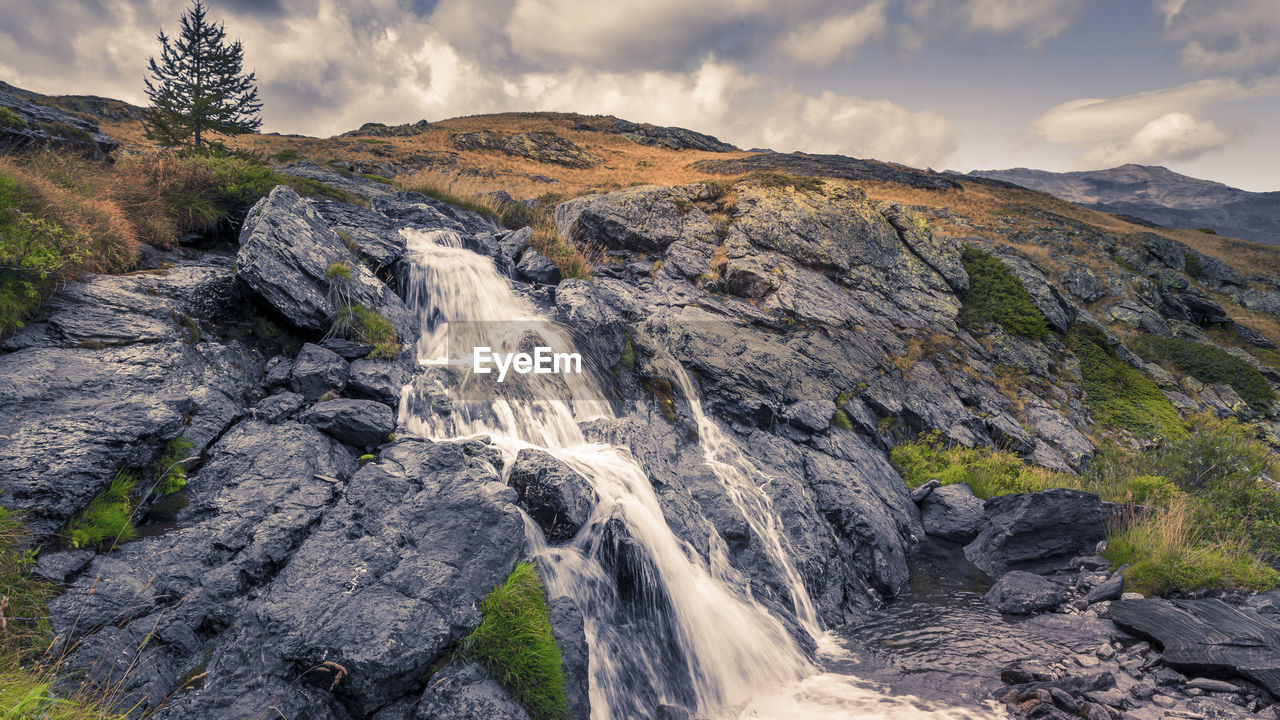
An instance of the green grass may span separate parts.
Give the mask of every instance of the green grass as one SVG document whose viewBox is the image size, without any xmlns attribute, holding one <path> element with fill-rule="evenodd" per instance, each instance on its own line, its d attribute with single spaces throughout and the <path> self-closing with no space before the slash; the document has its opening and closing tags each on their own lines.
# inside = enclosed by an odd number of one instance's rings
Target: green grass
<svg viewBox="0 0 1280 720">
<path fill-rule="evenodd" d="M 360 304 L 341 306 L 337 313 L 331 334 L 337 336 L 373 345 L 374 349 L 370 354 L 370 358 L 383 359 L 393 359 L 399 355 L 400 345 L 396 331 L 391 322 L 376 312 Z"/>
<path fill-rule="evenodd" d="M 1079 360 L 1087 404 L 1096 421 L 1107 426 L 1131 432 L 1141 436 L 1181 436 L 1185 434 L 1180 416 L 1154 382 L 1121 359 L 1107 341 L 1102 331 L 1092 326 L 1077 323 L 1070 328 L 1066 343 Z"/>
<path fill-rule="evenodd" d="M 23 326 L 23 320 L 35 311 L 43 297 L 85 260 L 90 243 L 83 234 L 33 214 L 36 207 L 32 197 L 16 178 L 0 173 L 0 333 Z"/>
<path fill-rule="evenodd" d="M 0 106 L 0 128 L 11 129 L 22 129 L 27 128 L 29 124 L 24 117 L 18 114 L 7 107 Z"/>
<path fill-rule="evenodd" d="M 194 460 L 192 456 L 193 444 L 184 438 L 179 437 L 172 440 L 168 443 L 160 456 L 153 462 L 152 467 L 156 480 L 156 490 L 161 496 L 170 495 L 180 491 L 185 488 L 186 484 L 188 464 Z"/>
<path fill-rule="evenodd" d="M 370 173 L 362 173 L 357 175 L 357 177 L 388 185 L 395 185 L 395 181 L 391 179 L 381 175 Z"/>
<path fill-rule="evenodd" d="M 961 296 L 963 305 L 962 320 L 969 324 L 992 322 L 998 324 L 1011 334 L 1042 341 L 1049 336 L 1049 325 L 1043 314 L 1034 304 L 1022 283 L 1012 271 L 997 257 L 974 247 L 964 247 L 961 261 L 969 276 L 970 286 Z"/>
<path fill-rule="evenodd" d="M 568 710 L 561 655 L 553 637 L 543 584 L 534 564 L 522 561 L 503 584 L 495 588 L 481 603 L 482 622 L 462 643 L 462 656 L 485 663 L 493 675 L 529 713 L 533 720 L 568 720 Z"/>
<path fill-rule="evenodd" d="M 1187 253 L 1184 258 L 1184 271 L 1193 278 L 1199 278 L 1203 273 L 1203 267 L 1202 262 L 1199 256 L 1192 253 Z"/>
<path fill-rule="evenodd" d="M 854 425 L 844 409 L 845 405 L 853 398 L 852 394 L 848 393 L 839 393 L 835 400 L 836 410 L 831 419 L 830 425 L 836 427 L 846 430 L 854 430 Z"/>
<path fill-rule="evenodd" d="M 1079 478 L 1065 473 L 1058 473 L 1036 466 L 1028 465 L 1014 453 L 986 448 L 968 448 L 948 443 L 935 431 L 894 447 L 890 454 L 891 463 L 910 487 L 916 487 L 932 479 L 939 479 L 943 484 L 968 483 L 976 496 L 985 499 L 1010 493 L 1031 492 L 1056 487 L 1080 488 Z"/>
<path fill-rule="evenodd" d="M 1163 338 L 1152 335 L 1141 335 L 1134 344 L 1134 351 L 1149 360 L 1168 365 L 1205 383 L 1226 382 L 1253 410 L 1266 411 L 1275 402 L 1276 396 L 1269 382 L 1249 363 L 1228 353 L 1214 345 L 1173 338 Z"/>
<path fill-rule="evenodd" d="M 296 149 L 288 148 L 278 152 L 273 156 L 276 161 L 283 163 L 293 162 L 301 159 L 301 155 Z"/>
<path fill-rule="evenodd" d="M 63 533 L 69 547 L 76 548 L 95 546 L 113 548 L 135 537 L 136 532 L 132 522 L 132 513 L 135 506 L 132 495 L 137 483 L 132 475 L 122 470 L 117 472 L 107 489 L 100 495 L 94 498 L 86 508 L 73 518 Z"/>
</svg>

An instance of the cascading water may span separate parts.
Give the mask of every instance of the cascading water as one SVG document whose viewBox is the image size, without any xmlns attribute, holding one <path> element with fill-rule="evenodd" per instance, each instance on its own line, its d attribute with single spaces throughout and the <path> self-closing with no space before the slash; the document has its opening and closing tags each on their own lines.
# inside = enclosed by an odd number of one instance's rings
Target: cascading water
<svg viewBox="0 0 1280 720">
<path fill-rule="evenodd" d="M 574 343 L 514 292 L 489 259 L 465 249 L 455 232 L 406 230 L 412 260 L 407 299 L 422 320 L 418 357 L 425 370 L 420 382 L 448 378 L 452 401 L 442 410 L 420 411 L 410 395 L 401 404 L 401 427 L 436 440 L 487 434 L 509 463 L 521 449 L 536 448 L 552 455 L 586 477 L 597 497 L 593 515 L 572 542 L 551 548 L 530 520 L 531 547 L 552 594 L 570 596 L 583 616 L 590 656 L 591 703 L 593 720 L 648 718 L 659 703 L 683 705 L 706 718 L 794 718 L 957 717 L 967 712 L 926 710 L 905 698 L 892 698 L 849 677 L 821 674 L 779 621 L 729 576 L 719 536 L 711 538 L 713 560 L 708 563 L 670 530 L 648 477 L 625 449 L 585 441 L 578 422 L 612 415 L 611 409 L 591 374 L 511 374 L 502 383 L 471 368 L 475 346 L 511 353 L 537 342 L 557 352 L 572 353 Z M 816 637 L 821 631 L 813 605 L 790 558 L 775 514 L 749 461 L 702 410 L 686 373 L 674 372 L 693 408 L 707 463 L 761 541 L 787 587 L 798 621 Z"/>
</svg>

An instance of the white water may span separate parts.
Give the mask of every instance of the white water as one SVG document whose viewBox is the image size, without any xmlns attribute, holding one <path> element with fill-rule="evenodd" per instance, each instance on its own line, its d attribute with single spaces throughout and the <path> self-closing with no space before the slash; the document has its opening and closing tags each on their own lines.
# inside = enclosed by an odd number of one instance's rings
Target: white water
<svg viewBox="0 0 1280 720">
<path fill-rule="evenodd" d="M 558 376 L 510 376 L 499 386 L 492 376 L 469 373 L 471 348 L 485 345 L 506 353 L 530 342 L 530 332 L 556 351 L 573 351 L 572 341 L 514 293 L 487 258 L 463 249 L 459 238 L 449 231 L 404 231 L 413 259 L 407 297 L 423 323 L 418 358 L 427 370 L 448 373 L 459 383 L 450 415 L 415 410 L 407 395 L 401 406 L 400 425 L 417 434 L 440 439 L 488 435 L 509 463 L 521 449 L 536 448 L 548 452 L 581 473 L 595 489 L 598 504 L 591 519 L 571 544 L 547 547 L 533 521 L 527 521 L 532 549 L 552 595 L 568 595 L 583 614 L 590 654 L 592 720 L 646 718 L 660 702 L 686 706 L 700 717 L 823 720 L 862 718 L 933 718 L 974 716 L 968 711 L 927 709 L 910 698 L 895 698 L 849 677 L 820 673 L 777 619 L 753 599 L 738 573 L 729 568 L 721 538 L 712 535 L 710 565 L 670 530 L 648 478 L 626 449 L 585 441 L 578 422 L 612 415 L 603 394 L 589 374 Z M 775 512 L 760 485 L 767 481 L 702 410 L 686 372 L 673 372 L 695 415 L 707 463 L 759 539 L 786 586 L 797 618 L 807 632 L 824 641 L 814 606 L 791 559 Z"/>
</svg>

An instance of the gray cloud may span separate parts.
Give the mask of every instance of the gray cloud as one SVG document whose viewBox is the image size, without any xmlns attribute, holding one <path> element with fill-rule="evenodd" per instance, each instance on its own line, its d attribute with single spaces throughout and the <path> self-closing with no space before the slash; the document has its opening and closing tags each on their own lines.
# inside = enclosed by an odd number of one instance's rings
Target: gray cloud
<svg viewBox="0 0 1280 720">
<path fill-rule="evenodd" d="M 1202 72 L 1243 71 L 1252 72 L 1274 72 L 1280 69 L 1280 8 L 1274 0 L 1157 0 L 1157 7 L 1164 16 L 1166 38 L 1181 45 L 1181 60 L 1184 66 Z"/>
</svg>

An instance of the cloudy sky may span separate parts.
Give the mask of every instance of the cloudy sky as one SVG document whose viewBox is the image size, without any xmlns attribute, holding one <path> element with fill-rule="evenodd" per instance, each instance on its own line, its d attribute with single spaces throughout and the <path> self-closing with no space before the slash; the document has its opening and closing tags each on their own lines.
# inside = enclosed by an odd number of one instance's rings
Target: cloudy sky
<svg viewBox="0 0 1280 720">
<path fill-rule="evenodd" d="M 259 74 L 265 130 L 329 136 L 371 120 L 393 123 L 508 110 L 557 110 L 600 113 L 709 132 L 743 147 L 844 153 L 942 169 L 1035 167 L 1052 170 L 1095 169 L 1130 162 L 1156 164 L 1252 190 L 1280 189 L 1280 0 L 628 0 L 208 0 L 213 12 L 246 47 L 246 66 Z M 0 0 L 0 79 L 44 93 L 95 93 L 142 103 L 143 67 L 161 29 L 172 32 L 186 0 Z"/>
</svg>

